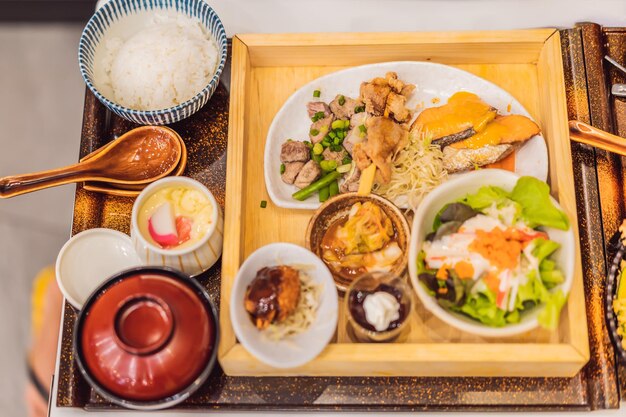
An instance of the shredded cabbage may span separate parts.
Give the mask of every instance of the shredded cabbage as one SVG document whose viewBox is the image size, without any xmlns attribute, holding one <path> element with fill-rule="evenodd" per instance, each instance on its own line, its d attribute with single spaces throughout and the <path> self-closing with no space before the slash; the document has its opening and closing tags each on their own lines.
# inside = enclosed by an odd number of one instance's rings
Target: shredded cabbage
<svg viewBox="0 0 626 417">
<path fill-rule="evenodd" d="M 392 163 L 392 173 L 390 182 L 386 184 L 374 184 L 373 191 L 377 194 L 387 198 L 399 206 L 408 205 L 411 209 L 415 210 L 425 195 L 435 187 L 447 179 L 447 172 L 443 166 L 443 154 L 439 146 L 433 145 L 429 139 L 421 138 L 419 134 L 411 134 L 408 145 L 396 155 Z"/>
</svg>

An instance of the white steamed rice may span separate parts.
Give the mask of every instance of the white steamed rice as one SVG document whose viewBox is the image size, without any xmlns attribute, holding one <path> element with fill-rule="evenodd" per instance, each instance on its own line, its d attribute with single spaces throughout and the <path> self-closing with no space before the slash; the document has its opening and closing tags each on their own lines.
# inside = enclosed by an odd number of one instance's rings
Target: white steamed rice
<svg viewBox="0 0 626 417">
<path fill-rule="evenodd" d="M 112 92 L 113 101 L 125 107 L 137 110 L 160 110 L 180 104 L 192 98 L 208 85 L 215 72 L 219 54 L 215 42 L 197 20 L 179 13 L 175 16 L 156 16 L 148 26 L 126 40 L 115 37 L 105 42 L 106 51 L 102 63 L 104 67 L 106 89 Z"/>
</svg>

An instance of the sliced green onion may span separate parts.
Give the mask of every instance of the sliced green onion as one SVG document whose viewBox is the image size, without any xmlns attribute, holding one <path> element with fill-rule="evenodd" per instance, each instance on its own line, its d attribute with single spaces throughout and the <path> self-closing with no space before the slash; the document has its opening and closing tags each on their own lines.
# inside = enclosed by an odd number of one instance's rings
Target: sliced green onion
<svg viewBox="0 0 626 417">
<path fill-rule="evenodd" d="M 315 122 L 319 120 L 324 118 L 325 117 L 325 113 L 322 111 L 318 112 L 316 112 L 311 119 L 314 123 Z"/>
<path fill-rule="evenodd" d="M 342 165 L 351 164 L 352 160 L 350 157 L 346 156 L 347 157 L 344 157 L 342 161 Z"/>
<path fill-rule="evenodd" d="M 364 138 L 366 137 L 366 133 L 364 132 L 360 132 L 359 135 L 360 138 Z"/>
<path fill-rule="evenodd" d="M 339 131 L 336 136 L 338 136 L 336 137 L 342 140 L 346 137 L 346 135 L 345 131 Z"/>
<path fill-rule="evenodd" d="M 330 147 L 331 151 L 336 152 L 340 152 L 342 150 L 342 146 L 340 145 L 331 144 Z"/>
<path fill-rule="evenodd" d="M 333 141 L 333 144 L 336 145 L 340 145 L 341 143 L 341 139 L 340 137 L 336 137 Z"/>
<path fill-rule="evenodd" d="M 318 98 L 320 97 L 321 93 L 321 91 L 319 90 L 314 90 L 313 95 L 313 97 Z"/>
<path fill-rule="evenodd" d="M 318 143 L 313 146 L 313 151 L 314 155 L 319 155 L 323 153 L 324 148 L 321 143 Z"/>
<path fill-rule="evenodd" d="M 260 207 L 262 208 L 266 208 L 267 206 L 267 202 L 266 200 L 262 200 L 260 203 Z"/>
<path fill-rule="evenodd" d="M 346 120 L 348 119 L 344 120 L 344 129 L 347 129 L 345 130 L 349 129 L 350 125 L 350 120 Z"/>
<path fill-rule="evenodd" d="M 359 128 L 360 132 L 364 133 L 367 132 L 367 129 L 365 125 L 359 125 Z"/>
<path fill-rule="evenodd" d="M 331 131 L 328 135 L 331 139 L 335 139 L 337 137 L 337 133 L 335 131 Z"/>
<path fill-rule="evenodd" d="M 340 95 L 338 99 L 338 103 L 341 107 L 342 106 L 345 104 L 345 98 L 342 94 L 341 97 Z"/>
<path fill-rule="evenodd" d="M 312 149 L 313 145 L 311 142 L 307 141 L 303 141 L 304 144 L 308 146 L 306 147 L 309 147 L 309 149 Z"/>
<path fill-rule="evenodd" d="M 354 110 L 355 112 L 356 113 L 360 113 L 365 111 L 365 107 L 363 106 L 357 106 L 357 108 L 356 106 Z"/>
<path fill-rule="evenodd" d="M 310 131 L 310 135 L 312 136 L 316 136 L 320 133 L 319 130 L 315 129 L 311 129 Z"/>
<path fill-rule="evenodd" d="M 319 164 L 323 159 L 323 157 L 320 153 L 320 155 L 314 155 L 313 154 L 312 159 Z"/>
<path fill-rule="evenodd" d="M 332 122 L 331 127 L 334 130 L 343 129 L 344 125 L 344 121 L 342 120 L 336 120 Z"/>
<path fill-rule="evenodd" d="M 334 160 L 324 160 L 320 162 L 320 166 L 322 170 L 327 172 L 334 171 L 337 167 L 337 162 Z"/>
<path fill-rule="evenodd" d="M 332 171 L 320 179 L 314 182 L 308 186 L 292 194 L 292 198 L 300 201 L 304 201 L 306 199 L 315 192 L 322 189 L 326 187 L 333 181 L 338 179 L 342 175 L 336 171 Z"/>
<path fill-rule="evenodd" d="M 337 172 L 341 173 L 345 173 L 349 172 L 352 166 L 352 164 L 353 163 L 349 162 L 347 163 L 346 163 L 337 167 L 336 170 Z M 344 160 L 345 162 L 345 159 Z"/>
<path fill-rule="evenodd" d="M 326 147 L 330 146 L 330 141 L 325 138 L 321 143 L 324 148 L 328 148 Z"/>
<path fill-rule="evenodd" d="M 338 183 L 335 179 L 335 181 L 331 182 L 329 186 L 329 196 L 332 197 L 338 194 L 339 192 L 339 188 Z"/>
<path fill-rule="evenodd" d="M 286 170 L 285 164 L 281 164 L 280 167 L 280 173 L 283 174 Z"/>
</svg>

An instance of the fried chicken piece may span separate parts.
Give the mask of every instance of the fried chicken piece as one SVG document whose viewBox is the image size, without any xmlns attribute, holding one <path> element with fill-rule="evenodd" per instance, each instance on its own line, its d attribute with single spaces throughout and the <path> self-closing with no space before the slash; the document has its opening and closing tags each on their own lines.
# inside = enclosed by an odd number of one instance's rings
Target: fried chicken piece
<svg viewBox="0 0 626 417">
<path fill-rule="evenodd" d="M 244 306 L 246 310 L 252 317 L 257 328 L 262 330 L 267 328 L 271 323 L 276 322 L 280 323 L 293 313 L 297 307 L 300 300 L 300 285 L 299 272 L 295 269 L 291 267 L 283 265 L 271 267 L 265 267 L 258 271 L 256 277 L 248 287 L 246 291 L 244 302 Z"/>
<path fill-rule="evenodd" d="M 365 104 L 367 113 L 377 116 L 385 115 L 390 112 L 397 116 L 396 120 L 402 123 L 409 121 L 412 114 L 405 108 L 406 98 L 415 90 L 415 85 L 405 83 L 397 78 L 396 72 L 388 72 L 385 76 L 385 78 L 377 77 L 368 82 L 362 82 L 360 89 L 360 98 Z"/>
<path fill-rule="evenodd" d="M 376 78 L 371 81 L 361 83 L 360 90 L 360 98 L 365 104 L 366 112 L 377 117 L 383 115 L 385 109 L 387 97 L 391 91 L 391 87 L 389 86 L 384 78 Z"/>
<path fill-rule="evenodd" d="M 392 92 L 388 96 L 386 106 L 385 114 L 389 114 L 391 116 L 400 123 L 408 123 L 411 119 L 413 114 L 406 106 L 407 98 L 403 95 Z"/>
<path fill-rule="evenodd" d="M 364 163 L 361 151 L 376 165 L 378 169 L 377 174 L 380 174 L 379 182 L 388 183 L 391 178 L 391 163 L 395 154 L 406 146 L 408 142 L 408 128 L 404 125 L 397 124 L 392 119 L 384 117 L 372 117 L 367 120 L 368 141 L 363 144 L 356 144 L 354 150 L 354 157 L 357 162 L 358 169 L 366 169 L 362 167 Z"/>
<path fill-rule="evenodd" d="M 389 72 L 384 76 L 387 82 L 394 92 L 406 97 L 407 97 L 414 91 L 416 87 L 412 84 L 406 84 L 401 80 L 397 78 L 397 73 L 393 72 Z"/>
</svg>

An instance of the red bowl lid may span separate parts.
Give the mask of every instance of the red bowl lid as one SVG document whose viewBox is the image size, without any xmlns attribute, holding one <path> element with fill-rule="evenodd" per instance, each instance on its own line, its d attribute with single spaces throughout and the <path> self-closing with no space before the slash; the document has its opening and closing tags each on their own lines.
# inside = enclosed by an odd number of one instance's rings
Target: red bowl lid
<svg viewBox="0 0 626 417">
<path fill-rule="evenodd" d="M 105 389 L 114 395 L 133 401 L 154 401 L 166 398 L 181 392 L 194 382 L 206 367 L 214 348 L 216 334 L 214 319 L 206 303 L 188 283 L 165 272 L 148 272 L 136 271 L 104 288 L 86 307 L 79 336 L 80 347 L 83 364 L 92 378 Z"/>
</svg>

